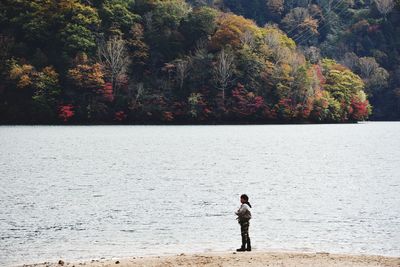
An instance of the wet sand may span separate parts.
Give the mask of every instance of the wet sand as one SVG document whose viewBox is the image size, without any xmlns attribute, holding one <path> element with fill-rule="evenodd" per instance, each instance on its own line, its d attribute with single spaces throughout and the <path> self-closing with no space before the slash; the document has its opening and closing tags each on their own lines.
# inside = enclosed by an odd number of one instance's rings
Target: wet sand
<svg viewBox="0 0 400 267">
<path fill-rule="evenodd" d="M 94 260 L 86 262 L 72 262 L 64 261 L 49 263 L 50 262 L 28 265 L 23 266 L 45 267 L 62 266 L 74 267 L 83 266 L 97 267 L 106 266 L 122 266 L 126 267 L 149 266 L 153 267 L 186 266 L 235 266 L 285 266 L 292 267 L 319 266 L 323 267 L 328 266 L 342 267 L 381 266 L 393 266 L 400 267 L 400 257 L 389 257 L 369 255 L 352 255 L 340 254 L 318 253 L 277 252 L 244 252 L 240 253 L 232 252 L 216 253 L 182 254 L 173 256 L 143 257 L 135 257 L 120 259 L 108 259 Z"/>
</svg>

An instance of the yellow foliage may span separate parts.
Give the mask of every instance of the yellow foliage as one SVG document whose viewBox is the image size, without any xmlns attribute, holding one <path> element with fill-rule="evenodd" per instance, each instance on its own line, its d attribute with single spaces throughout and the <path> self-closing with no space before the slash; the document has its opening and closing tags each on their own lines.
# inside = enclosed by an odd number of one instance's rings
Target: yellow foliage
<svg viewBox="0 0 400 267">
<path fill-rule="evenodd" d="M 26 74 L 30 74 L 33 70 L 33 66 L 25 64 L 21 66 L 17 64 L 13 64 L 10 70 L 9 75 L 10 78 L 15 80 L 16 79 L 20 78 L 22 75 Z"/>
<path fill-rule="evenodd" d="M 219 16 L 217 20 L 217 30 L 211 39 L 211 45 L 213 49 L 219 49 L 225 46 L 229 45 L 234 48 L 237 48 L 241 46 L 241 37 L 246 33 L 250 33 L 256 38 L 261 35 L 261 30 L 254 22 L 243 17 L 232 14 L 226 14 L 224 13 Z"/>
<path fill-rule="evenodd" d="M 32 83 L 32 81 L 28 74 L 23 74 L 19 79 L 18 84 L 17 82 L 17 87 L 20 88 L 24 88 L 31 85 Z"/>
<path fill-rule="evenodd" d="M 23 71 L 21 67 L 17 65 L 15 66 L 13 66 L 10 71 L 9 74 L 10 79 L 13 79 L 14 80 L 19 78 L 23 73 Z"/>
<path fill-rule="evenodd" d="M 19 88 L 24 88 L 31 85 L 32 83 L 32 76 L 36 73 L 33 66 L 28 64 L 21 65 L 14 63 L 11 67 L 9 74 L 10 79 L 15 80 L 16 80 L 18 89 Z"/>
<path fill-rule="evenodd" d="M 43 68 L 42 72 L 47 76 L 53 79 L 58 80 L 58 74 L 52 66 L 48 66 L 48 67 Z"/>
<path fill-rule="evenodd" d="M 24 73 L 29 73 L 33 71 L 34 67 L 32 65 L 24 64 L 23 66 L 22 64 L 22 69 Z"/>
<path fill-rule="evenodd" d="M 104 74 L 102 68 L 100 64 L 96 63 L 97 64 L 89 65 L 85 64 L 81 65 L 77 65 L 75 68 L 71 69 L 68 71 L 69 77 L 73 82 L 73 83 L 79 87 L 89 89 L 98 89 L 103 86 L 104 86 L 105 83 L 104 78 Z"/>
<path fill-rule="evenodd" d="M 72 21 L 75 23 L 83 25 L 99 25 L 100 23 L 100 19 L 97 12 L 95 8 L 83 4 L 76 0 L 59 0 L 58 6 L 59 10 L 63 11 L 63 13 L 71 13 L 72 15 Z"/>
<path fill-rule="evenodd" d="M 281 46 L 286 47 L 292 50 L 295 50 L 296 48 L 296 44 L 293 39 L 289 38 L 284 32 L 277 28 L 272 26 L 265 26 L 267 27 L 263 28 L 261 32 L 263 37 L 267 36 L 268 35 L 274 35 L 278 36 L 279 44 Z"/>
<path fill-rule="evenodd" d="M 364 91 L 361 91 L 357 92 L 357 99 L 361 102 L 363 102 L 367 100 L 367 97 Z"/>
</svg>

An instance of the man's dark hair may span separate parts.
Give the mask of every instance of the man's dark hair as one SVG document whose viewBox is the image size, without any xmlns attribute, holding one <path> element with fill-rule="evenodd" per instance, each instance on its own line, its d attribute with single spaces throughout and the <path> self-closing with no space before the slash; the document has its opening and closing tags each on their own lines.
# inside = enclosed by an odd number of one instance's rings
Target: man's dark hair
<svg viewBox="0 0 400 267">
<path fill-rule="evenodd" d="M 245 200 L 245 204 L 246 204 L 251 208 L 252 207 L 248 200 L 249 200 L 249 198 L 246 194 L 242 194 L 241 197 L 241 198 Z"/>
</svg>

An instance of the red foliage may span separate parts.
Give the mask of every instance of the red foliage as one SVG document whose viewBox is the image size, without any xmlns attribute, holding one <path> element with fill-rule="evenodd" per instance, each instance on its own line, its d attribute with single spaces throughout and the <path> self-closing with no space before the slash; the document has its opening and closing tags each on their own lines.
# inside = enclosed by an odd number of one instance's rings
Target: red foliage
<svg viewBox="0 0 400 267">
<path fill-rule="evenodd" d="M 355 120 L 359 121 L 367 118 L 369 114 L 369 102 L 368 100 L 362 101 L 356 98 L 354 98 L 351 100 L 351 104 L 349 110 L 350 117 Z"/>
<path fill-rule="evenodd" d="M 244 87 L 242 84 L 238 83 L 237 87 L 232 91 L 233 104 L 232 111 L 241 117 L 244 117 L 253 115 L 259 111 L 263 110 L 264 105 L 264 101 L 263 97 L 259 96 L 257 96 L 252 92 L 248 92 Z"/>
<path fill-rule="evenodd" d="M 60 118 L 65 122 L 69 121 L 68 120 L 74 116 L 73 106 L 70 104 L 66 105 L 63 105 L 59 107 L 59 118 Z"/>
<path fill-rule="evenodd" d="M 115 120 L 120 122 L 124 121 L 127 117 L 127 116 L 124 111 L 117 111 L 119 112 L 115 112 L 114 118 Z"/>
<path fill-rule="evenodd" d="M 105 99 L 107 101 L 112 102 L 114 100 L 112 84 L 108 82 L 107 83 L 106 82 L 101 90 L 100 88 L 100 91 L 102 95 Z"/>
<path fill-rule="evenodd" d="M 281 118 L 287 120 L 289 120 L 295 117 L 296 115 L 296 107 L 291 99 L 287 98 L 282 98 L 284 99 L 280 99 L 278 103 L 274 106 L 274 109 L 280 119 Z"/>
<path fill-rule="evenodd" d="M 295 102 L 291 99 L 287 98 L 283 98 L 276 104 L 270 113 L 275 112 L 275 117 L 277 116 L 280 118 L 287 120 L 297 119 L 302 120 L 306 120 L 310 117 L 312 110 L 312 102 L 309 100 L 303 103 L 297 103 Z"/>
</svg>

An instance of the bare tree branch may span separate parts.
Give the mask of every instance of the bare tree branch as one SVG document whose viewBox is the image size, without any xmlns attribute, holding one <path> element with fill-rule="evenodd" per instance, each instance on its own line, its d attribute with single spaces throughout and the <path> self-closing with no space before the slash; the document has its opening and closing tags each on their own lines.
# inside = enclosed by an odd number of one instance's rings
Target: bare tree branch
<svg viewBox="0 0 400 267">
<path fill-rule="evenodd" d="M 126 73 L 126 69 L 129 63 L 129 60 L 126 48 L 125 41 L 118 37 L 114 37 L 105 42 L 100 42 L 98 46 L 98 54 L 99 60 L 103 66 L 107 76 L 112 84 L 114 91 L 116 95 L 119 87 L 119 79 L 122 75 Z"/>
<path fill-rule="evenodd" d="M 214 68 L 214 74 L 216 81 L 219 86 L 221 91 L 222 91 L 222 99 L 225 100 L 225 92 L 231 80 L 231 79 L 233 72 L 233 64 L 234 58 L 232 54 L 222 49 L 220 53 L 218 55 L 216 64 Z"/>
<path fill-rule="evenodd" d="M 184 88 L 183 87 L 184 81 L 188 75 L 189 74 L 190 66 L 190 60 L 178 60 L 175 65 L 176 65 L 176 73 L 179 83 L 180 89 Z"/>
</svg>

